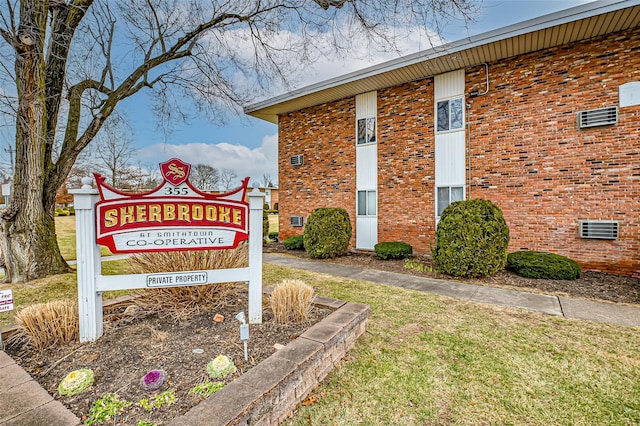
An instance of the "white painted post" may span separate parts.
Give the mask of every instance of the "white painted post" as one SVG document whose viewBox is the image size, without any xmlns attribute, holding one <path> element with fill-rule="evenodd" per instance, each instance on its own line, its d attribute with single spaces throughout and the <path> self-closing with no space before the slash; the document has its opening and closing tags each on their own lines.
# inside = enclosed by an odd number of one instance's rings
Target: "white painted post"
<svg viewBox="0 0 640 426">
<path fill-rule="evenodd" d="M 96 241 L 96 218 L 95 205 L 99 199 L 98 190 L 91 188 L 92 178 L 86 177 L 82 179 L 83 188 L 70 191 L 74 196 L 74 205 L 76 217 L 76 240 L 79 322 L 80 342 L 95 341 L 103 334 L 103 324 L 102 293 L 96 291 L 96 279 L 101 273 L 101 263 L 100 248 Z"/>
<path fill-rule="evenodd" d="M 249 314 L 249 323 L 258 324 L 262 324 L 262 246 L 263 242 L 262 221 L 264 204 L 263 201 L 264 194 L 260 191 L 254 182 L 254 189 L 248 194 L 249 202 L 249 284 L 248 298 L 249 306 L 248 310 Z"/>
</svg>

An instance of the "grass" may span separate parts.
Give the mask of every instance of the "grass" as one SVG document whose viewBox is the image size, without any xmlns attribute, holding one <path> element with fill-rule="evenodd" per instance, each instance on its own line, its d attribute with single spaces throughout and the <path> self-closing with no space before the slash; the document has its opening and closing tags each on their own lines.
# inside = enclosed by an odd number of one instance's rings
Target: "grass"
<svg viewBox="0 0 640 426">
<path fill-rule="evenodd" d="M 368 329 L 343 361 L 314 392 L 319 401 L 298 408 L 295 416 L 287 421 L 287 426 L 332 424 L 339 425 L 426 425 L 447 424 L 456 425 L 499 424 L 530 425 L 627 425 L 640 424 L 640 332 L 634 328 L 560 318 L 511 308 L 486 305 L 382 285 L 339 278 L 266 264 L 263 270 L 264 285 L 274 285 L 285 279 L 299 279 L 314 287 L 317 294 L 371 305 L 371 316 Z M 75 273 L 46 278 L 23 285 L 12 286 L 18 310 L 25 299 L 33 303 L 61 298 L 74 298 L 76 293 Z M 126 261 L 103 262 L 104 273 L 125 273 Z"/>
<path fill-rule="evenodd" d="M 265 284 L 272 285 L 283 279 L 292 278 L 300 279 L 313 286 L 318 294 L 370 304 L 372 313 L 368 329 L 338 369 L 333 371 L 315 392 L 319 399 L 317 403 L 301 407 L 287 425 L 331 424 L 340 425 L 518 424 L 591 425 L 628 425 L 640 423 L 640 334 L 637 329 L 584 321 L 570 320 L 509 308 L 485 305 L 381 285 L 332 277 L 279 267 L 265 265 Z"/>
<path fill-rule="evenodd" d="M 56 233 L 62 257 L 66 260 L 76 260 L 76 237 L 75 216 L 59 216 L 55 218 L 56 226 Z M 109 249 L 103 246 L 101 249 L 101 256 L 107 256 L 112 254 Z"/>
</svg>

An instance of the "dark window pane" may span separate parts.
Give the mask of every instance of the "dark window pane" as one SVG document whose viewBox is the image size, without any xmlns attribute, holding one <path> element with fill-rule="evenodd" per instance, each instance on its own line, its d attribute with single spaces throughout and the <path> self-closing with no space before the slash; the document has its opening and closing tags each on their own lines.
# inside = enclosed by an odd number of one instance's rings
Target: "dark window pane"
<svg viewBox="0 0 640 426">
<path fill-rule="evenodd" d="M 462 98 L 457 98 L 459 99 L 454 99 L 450 101 L 450 112 L 451 120 L 450 118 L 451 125 L 450 129 L 459 129 L 463 127 L 463 115 Z"/>
<path fill-rule="evenodd" d="M 357 122 L 357 144 L 363 144 L 367 142 L 366 135 L 366 119 L 362 118 L 364 119 L 358 119 Z"/>
<path fill-rule="evenodd" d="M 357 215 L 362 216 L 366 215 L 366 191 L 357 191 Z"/>
<path fill-rule="evenodd" d="M 449 101 L 441 101 L 437 103 L 437 131 L 444 131 L 449 130 Z"/>
<path fill-rule="evenodd" d="M 367 121 L 367 136 L 368 142 L 376 142 L 376 119 L 375 117 L 373 118 L 368 118 Z"/>
<path fill-rule="evenodd" d="M 449 187 L 441 187 L 437 189 L 437 216 L 440 216 L 445 208 L 449 205 Z"/>
</svg>

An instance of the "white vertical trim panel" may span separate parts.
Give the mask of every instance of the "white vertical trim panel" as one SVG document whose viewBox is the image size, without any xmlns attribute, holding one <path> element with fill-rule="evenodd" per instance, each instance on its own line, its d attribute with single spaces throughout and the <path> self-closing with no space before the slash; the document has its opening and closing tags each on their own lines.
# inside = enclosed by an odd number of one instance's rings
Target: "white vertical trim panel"
<svg viewBox="0 0 640 426">
<path fill-rule="evenodd" d="M 463 69 L 458 70 L 434 76 L 434 96 L 436 101 L 438 100 L 450 98 L 464 95 L 465 75 L 465 70 Z"/>
<path fill-rule="evenodd" d="M 366 117 L 377 117 L 377 91 L 369 92 L 357 95 L 355 99 L 356 103 L 356 119 Z"/>
<path fill-rule="evenodd" d="M 437 186 L 457 186 L 465 184 L 465 135 L 464 131 L 441 134 L 436 134 L 435 139 L 435 177 Z"/>
<path fill-rule="evenodd" d="M 377 190 L 377 144 L 368 144 L 366 145 L 361 145 L 356 147 L 356 188 L 359 190 Z"/>
</svg>

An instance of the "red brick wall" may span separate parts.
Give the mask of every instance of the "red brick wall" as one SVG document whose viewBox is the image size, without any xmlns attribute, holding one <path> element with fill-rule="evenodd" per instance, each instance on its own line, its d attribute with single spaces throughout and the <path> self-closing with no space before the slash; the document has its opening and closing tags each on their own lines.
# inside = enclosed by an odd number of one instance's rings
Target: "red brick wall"
<svg viewBox="0 0 640 426">
<path fill-rule="evenodd" d="M 324 207 L 341 207 L 347 209 L 350 215 L 354 232 L 352 241 L 355 242 L 355 97 L 291 113 L 279 118 L 279 238 L 282 240 L 293 235 L 302 235 L 303 228 L 290 226 L 290 215 L 302 216 L 306 219 L 315 208 Z M 290 166 L 290 156 L 304 154 L 303 166 Z"/>
<path fill-rule="evenodd" d="M 577 111 L 618 105 L 618 86 L 624 83 L 640 80 L 640 30 L 634 30 L 513 58 L 489 64 L 489 93 L 472 98 L 469 93 L 485 90 L 485 67 L 479 66 L 466 70 L 466 103 L 470 104 L 471 188 L 466 189 L 471 198 L 488 198 L 502 208 L 511 232 L 510 251 L 528 249 L 552 251 L 577 259 L 585 268 L 640 275 L 640 106 L 620 108 L 618 125 L 578 130 L 576 124 Z M 401 240 L 411 243 L 417 253 L 428 253 L 433 242 L 435 229 L 434 194 L 433 78 L 378 91 L 379 241 Z M 290 214 L 307 216 L 314 207 L 339 206 L 347 209 L 355 222 L 355 101 L 351 98 L 280 116 L 279 135 L 280 226 L 282 238 L 301 233 L 302 229 L 289 227 Z M 580 239 L 578 235 L 579 220 L 619 220 L 621 237 L 613 241 Z M 297 168 L 289 166 L 289 156 L 298 153 L 305 154 L 305 164 Z"/>
</svg>

